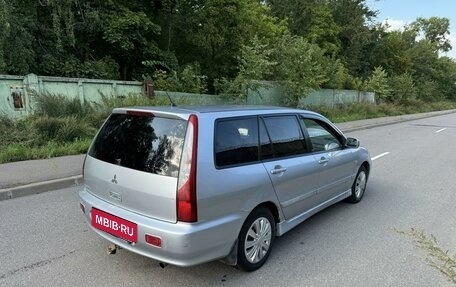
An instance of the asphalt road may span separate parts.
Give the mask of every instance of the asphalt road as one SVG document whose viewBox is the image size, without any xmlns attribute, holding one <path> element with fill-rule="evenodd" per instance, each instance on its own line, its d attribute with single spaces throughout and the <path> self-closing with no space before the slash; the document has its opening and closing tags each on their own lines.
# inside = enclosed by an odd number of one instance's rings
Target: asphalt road
<svg viewBox="0 0 456 287">
<path fill-rule="evenodd" d="M 359 138 L 363 146 L 368 147 L 375 161 L 365 197 L 361 203 L 354 205 L 342 202 L 323 211 L 275 241 L 274 249 L 266 265 L 254 273 L 244 273 L 217 261 L 190 268 L 182 268 L 171 266 L 162 269 L 157 262 L 123 250 L 118 251 L 116 255 L 108 255 L 105 250 L 109 244 L 91 231 L 78 207 L 77 188 L 64 189 L 0 202 L 0 286 L 355 286 L 454 286 L 438 271 L 424 262 L 425 253 L 414 245 L 411 239 L 393 230 L 423 229 L 428 233 L 435 235 L 444 249 L 449 249 L 451 253 L 456 253 L 456 188 L 454 176 L 456 172 L 456 113 L 444 116 L 431 118 L 354 132 L 348 135 Z"/>
</svg>

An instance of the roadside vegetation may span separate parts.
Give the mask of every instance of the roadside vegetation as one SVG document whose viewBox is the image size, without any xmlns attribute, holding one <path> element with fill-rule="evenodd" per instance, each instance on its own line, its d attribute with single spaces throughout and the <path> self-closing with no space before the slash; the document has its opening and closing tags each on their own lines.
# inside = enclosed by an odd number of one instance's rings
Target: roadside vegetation
<svg viewBox="0 0 456 287">
<path fill-rule="evenodd" d="M 168 104 L 167 99 L 150 99 L 145 97 L 133 96 L 122 98 L 102 97 L 102 104 L 83 104 L 77 99 L 71 100 L 62 96 L 50 95 L 38 95 L 37 100 L 37 110 L 34 115 L 21 119 L 14 120 L 5 116 L 0 116 L 0 163 L 34 159 L 39 159 L 67 155 L 80 154 L 86 152 L 96 132 L 114 107 L 138 106 L 143 105 L 161 105 Z"/>
<path fill-rule="evenodd" d="M 415 244 L 415 245 L 426 253 L 426 257 L 424 259 L 427 264 L 435 268 L 439 271 L 444 275 L 446 279 L 456 285 L 456 254 L 450 254 L 448 250 L 445 251 L 441 246 L 437 240 L 435 236 L 426 234 L 423 230 L 418 230 L 412 228 L 412 229 L 405 231 L 395 229 L 396 232 L 411 239 Z"/>
<path fill-rule="evenodd" d="M 68 155 L 80 154 L 86 152 L 96 132 L 110 113 L 114 107 L 122 107 L 148 105 L 170 105 L 168 99 L 164 98 L 151 99 L 139 96 L 130 96 L 119 98 L 103 96 L 101 103 L 96 104 L 82 103 L 77 99 L 69 99 L 65 97 L 56 95 L 36 95 L 37 110 L 34 115 L 15 120 L 4 116 L 0 116 L 0 163 L 34 159 L 40 159 Z M 321 113 L 335 122 L 340 122 L 378 117 L 400 115 L 408 113 L 414 113 L 448 109 L 456 109 L 456 102 L 441 102 L 427 103 L 420 101 L 415 101 L 404 105 L 383 103 L 378 105 L 367 103 L 359 103 L 331 108 L 332 107 L 308 107 L 313 110 Z M 175 104 L 185 104 L 183 101 Z"/>
<path fill-rule="evenodd" d="M 397 104 L 393 103 L 383 103 L 378 105 L 369 103 L 356 103 L 334 107 L 322 106 L 307 107 L 310 109 L 324 115 L 332 121 L 336 123 L 351 121 L 374 118 L 391 116 L 395 116 L 428 112 L 444 110 L 456 109 L 456 102 L 449 101 L 433 102 L 429 103 L 417 100 L 418 101 L 412 101 L 408 103 Z"/>
</svg>

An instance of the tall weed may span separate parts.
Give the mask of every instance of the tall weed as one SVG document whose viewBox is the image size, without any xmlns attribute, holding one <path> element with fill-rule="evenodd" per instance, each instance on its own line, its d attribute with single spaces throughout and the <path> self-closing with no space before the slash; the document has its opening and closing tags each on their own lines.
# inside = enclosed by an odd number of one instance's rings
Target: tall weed
<svg viewBox="0 0 456 287">
<path fill-rule="evenodd" d="M 41 142 L 39 143 L 44 143 L 48 141 L 66 142 L 70 142 L 78 138 L 84 138 L 93 136 L 95 132 L 95 129 L 90 127 L 86 122 L 80 119 L 75 116 L 68 116 L 60 118 L 45 116 L 35 117 L 31 121 L 31 126 L 35 135 L 35 138 Z"/>
<path fill-rule="evenodd" d="M 46 93 L 44 94 L 35 94 L 34 98 L 36 102 L 36 115 L 42 115 L 52 117 L 63 117 L 72 115 L 79 117 L 84 117 L 88 115 L 93 112 L 93 108 L 91 104 L 87 102 L 82 103 L 79 98 L 69 98 L 61 95 L 57 95 Z"/>
<path fill-rule="evenodd" d="M 1 126 L 0 131 L 0 147 L 8 145 L 12 143 L 19 142 L 25 142 L 30 140 L 30 134 L 29 123 L 28 119 L 16 119 L 14 120 L 5 116 L 0 116 L 0 123 Z"/>
</svg>

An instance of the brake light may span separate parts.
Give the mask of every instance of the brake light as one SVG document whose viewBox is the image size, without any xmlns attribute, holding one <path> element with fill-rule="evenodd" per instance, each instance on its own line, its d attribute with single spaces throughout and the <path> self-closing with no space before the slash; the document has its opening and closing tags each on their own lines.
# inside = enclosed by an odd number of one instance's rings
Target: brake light
<svg viewBox="0 0 456 287">
<path fill-rule="evenodd" d="M 150 112 L 143 111 L 139 111 L 129 110 L 125 113 L 128 115 L 137 116 L 150 117 L 154 117 L 154 114 Z"/>
<path fill-rule="evenodd" d="M 197 222 L 196 190 L 196 170 L 197 148 L 198 124 L 198 119 L 196 115 L 190 115 L 185 139 L 183 152 L 178 176 L 177 197 L 177 220 L 185 222 Z"/>
</svg>

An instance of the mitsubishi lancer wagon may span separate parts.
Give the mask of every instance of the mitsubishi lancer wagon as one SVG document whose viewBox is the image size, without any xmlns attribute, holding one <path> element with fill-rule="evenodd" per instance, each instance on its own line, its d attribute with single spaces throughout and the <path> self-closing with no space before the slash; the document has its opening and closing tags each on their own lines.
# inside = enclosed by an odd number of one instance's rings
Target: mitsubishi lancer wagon
<svg viewBox="0 0 456 287">
<path fill-rule="evenodd" d="M 314 214 L 339 201 L 359 202 L 364 194 L 372 163 L 368 151 L 359 145 L 358 140 L 345 137 L 341 131 L 325 117 L 310 111 L 276 107 L 248 106 L 197 106 L 193 107 L 140 107 L 115 109 L 98 132 L 87 154 L 83 168 L 84 184 L 79 193 L 81 209 L 93 230 L 116 246 L 154 259 L 162 263 L 183 266 L 190 266 L 218 259 L 246 271 L 256 270 L 265 263 L 272 249 L 275 237 L 282 235 Z"/>
</svg>

